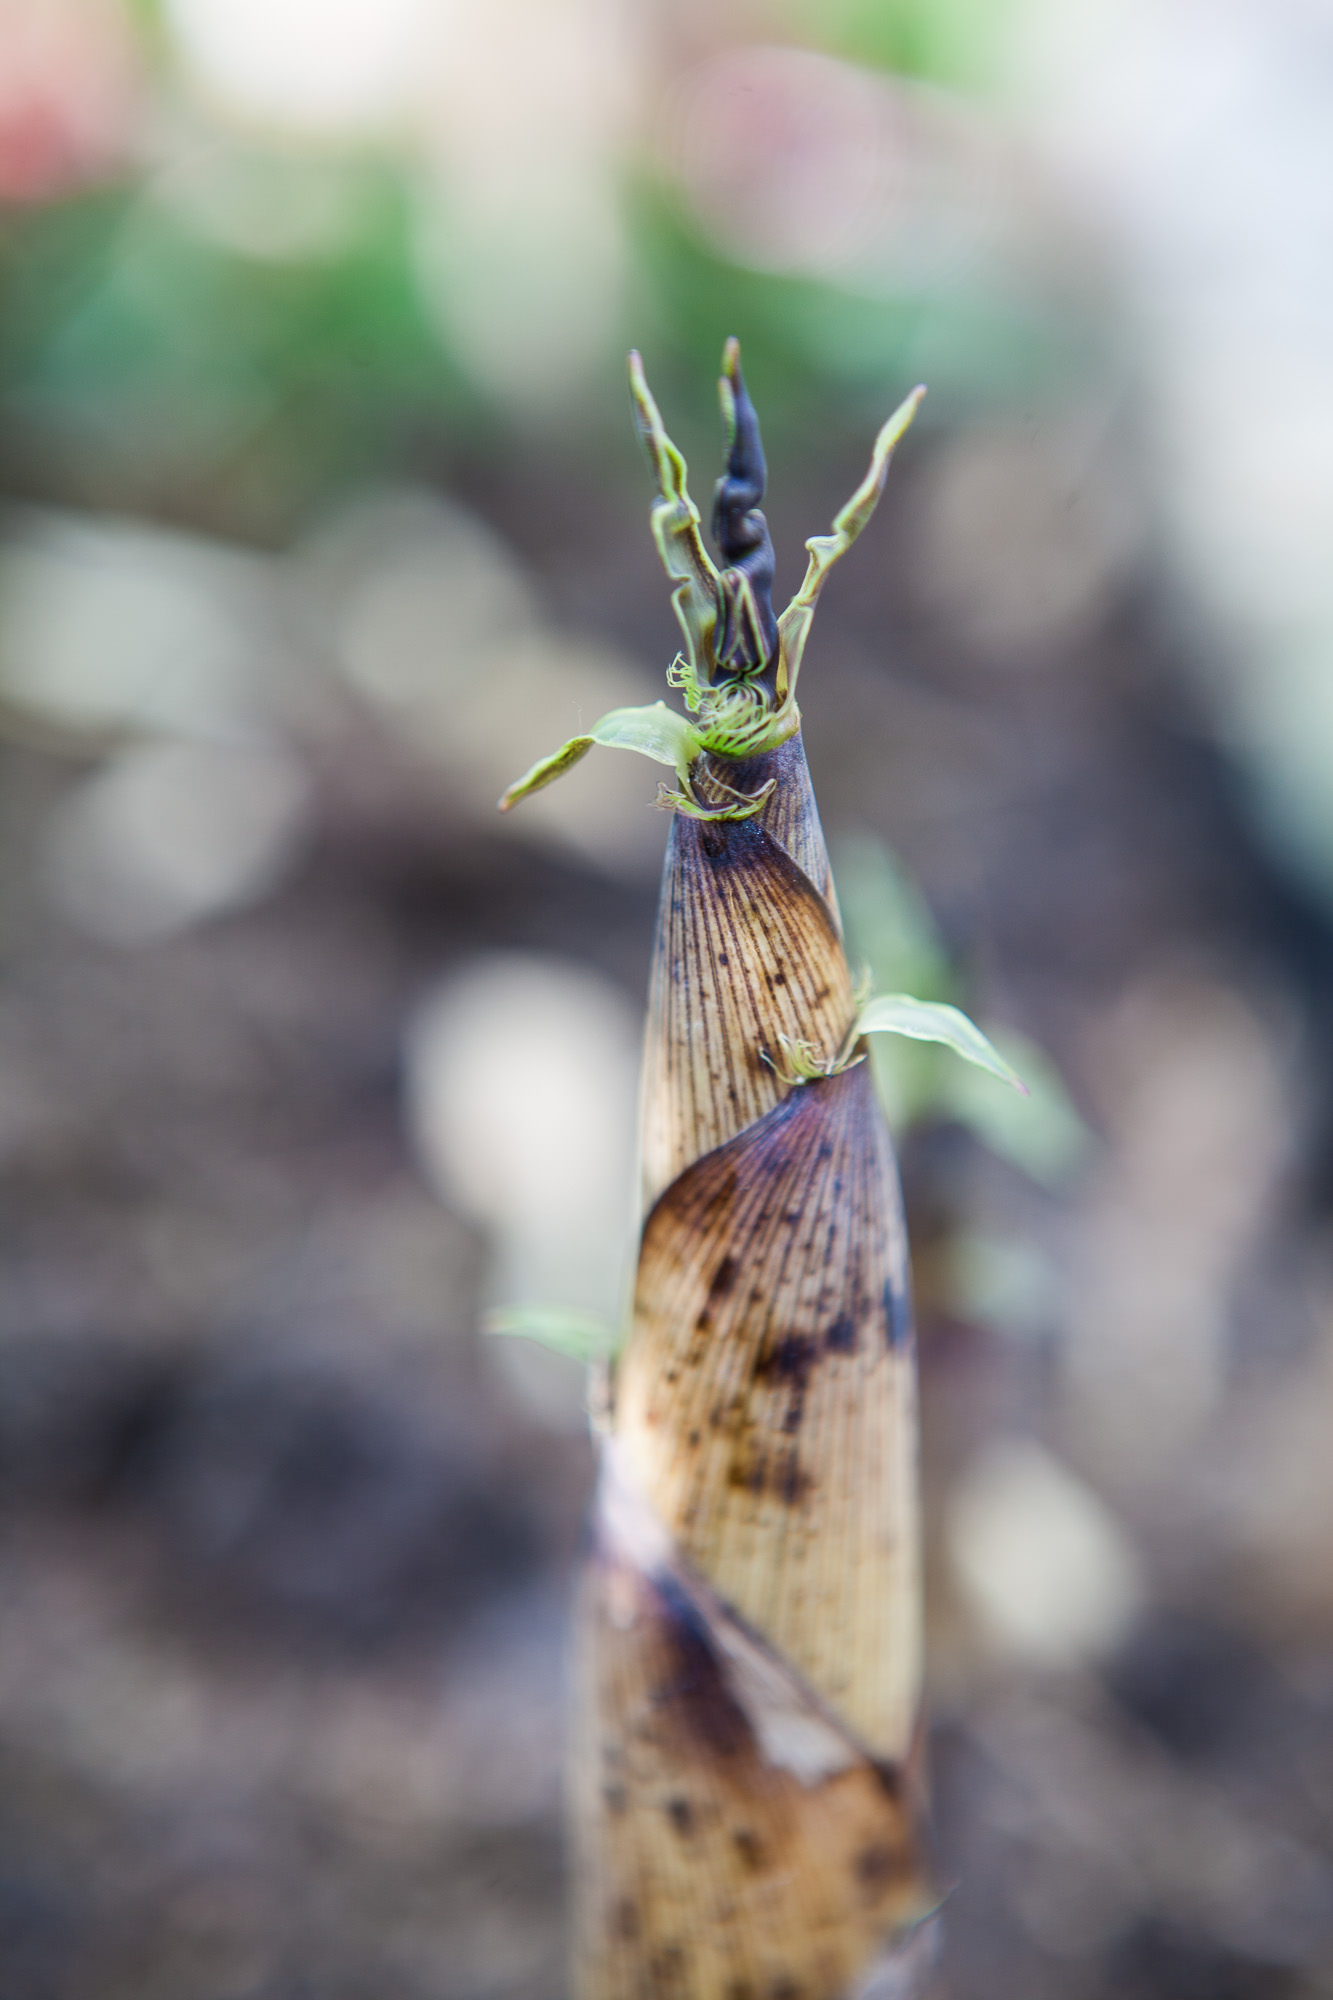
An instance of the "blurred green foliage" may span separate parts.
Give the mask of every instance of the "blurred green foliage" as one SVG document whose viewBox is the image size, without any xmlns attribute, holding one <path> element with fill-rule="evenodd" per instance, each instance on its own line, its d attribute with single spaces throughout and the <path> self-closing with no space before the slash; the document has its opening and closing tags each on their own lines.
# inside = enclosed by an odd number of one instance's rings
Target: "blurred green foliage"
<svg viewBox="0 0 1333 2000">
<path fill-rule="evenodd" d="M 638 312 L 666 353 L 653 367 L 668 396 L 678 375 L 682 391 L 704 371 L 712 371 L 725 333 L 742 330 L 748 383 L 764 416 L 766 436 L 780 443 L 795 428 L 836 423 L 840 412 L 857 429 L 883 420 L 885 400 L 916 381 L 927 380 L 931 396 L 921 415 L 928 424 L 971 407 L 1013 404 L 1033 395 L 1057 397 L 1086 363 L 1086 329 L 1057 311 L 1043 294 L 973 268 L 932 288 L 858 292 L 834 283 L 744 267 L 718 253 L 687 214 L 677 193 L 659 181 L 636 176 L 628 192 Z"/>
<path fill-rule="evenodd" d="M 456 426 L 468 422 L 468 386 L 426 320 L 412 273 L 405 189 L 393 168 L 378 163 L 358 168 L 342 195 L 346 216 L 337 244 L 325 253 L 269 257 L 244 254 L 191 225 L 188 215 L 153 191 L 115 189 L 13 217 L 0 239 L 6 309 L 0 323 L 0 392 L 12 459 L 79 498 L 207 515 L 250 514 L 245 483 L 264 486 L 279 517 L 331 484 L 347 481 L 393 453 L 408 425 L 427 417 Z M 283 167 L 268 162 L 273 201 L 281 200 Z"/>
<path fill-rule="evenodd" d="M 300 137 L 230 117 L 189 81 L 158 0 L 134 0 L 142 99 L 117 172 L 99 187 L 0 211 L 0 472 L 10 490 L 60 501 L 174 514 L 246 536 L 280 536 L 327 492 L 412 462 L 438 463 L 442 443 L 510 450 L 531 410 L 507 411 L 503 386 L 467 361 L 450 332 L 450 299 L 491 278 L 469 266 L 483 251 L 454 216 L 452 170 L 423 129 Z M 555 440 L 597 446 L 622 408 L 598 390 L 613 352 L 640 345 L 667 397 L 713 368 L 724 335 L 742 334 L 751 381 L 777 447 L 816 451 L 843 427 L 863 433 L 916 380 L 929 380 L 931 425 L 973 407 L 1053 397 L 1085 370 L 1092 332 L 1072 304 L 989 248 L 925 276 L 878 249 L 868 277 L 788 275 L 720 249 L 657 149 L 650 117 L 597 167 L 619 217 L 623 273 L 608 295 L 595 366 L 580 390 L 552 396 L 545 421 Z M 958 93 L 985 89 L 1009 11 L 963 0 L 928 7 L 915 0 L 792 0 L 774 6 L 771 27 L 793 43 L 940 89 L 964 123 L 976 113 Z M 650 70 L 639 82 L 650 104 L 675 86 Z M 520 225 L 493 254 L 523 256 Z M 572 237 L 568 284 L 581 281 Z"/>
<path fill-rule="evenodd" d="M 922 4 L 922 0 L 789 0 L 783 11 L 795 32 L 812 36 L 822 48 L 851 60 L 930 83 L 961 89 L 985 88 L 993 83 L 1005 40 L 1012 30 L 1013 8 L 1003 0 L 935 0 L 935 4 Z"/>
</svg>

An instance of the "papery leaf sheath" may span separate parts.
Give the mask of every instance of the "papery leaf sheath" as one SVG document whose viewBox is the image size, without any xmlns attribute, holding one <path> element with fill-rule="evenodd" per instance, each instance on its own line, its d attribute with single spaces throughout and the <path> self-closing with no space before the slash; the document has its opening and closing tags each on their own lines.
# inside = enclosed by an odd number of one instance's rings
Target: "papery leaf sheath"
<svg viewBox="0 0 1333 2000">
<path fill-rule="evenodd" d="M 919 1726 L 921 1631 L 914 1352 L 903 1217 L 892 1150 L 856 1029 L 858 1013 L 792 689 L 822 576 L 865 524 L 908 407 L 881 433 L 868 476 L 826 536 L 813 538 L 806 583 L 775 629 L 767 604 L 771 551 L 761 512 L 764 460 L 733 344 L 722 379 L 730 449 L 714 510 L 723 569 L 706 558 L 680 460 L 636 366 L 634 395 L 661 493 L 653 517 L 687 644 L 668 676 L 685 697 L 697 751 L 678 772 L 650 984 L 641 1126 L 645 1210 L 632 1318 L 607 1405 L 595 1536 L 580 1603 L 574 1809 L 579 2000 L 868 2000 L 867 1980 L 902 1973 L 922 1940 L 906 1941 L 927 1900 L 914 1787 Z"/>
<path fill-rule="evenodd" d="M 676 815 L 668 844 L 649 992 L 641 1121 L 644 1197 L 649 1202 L 688 1164 L 766 1114 L 791 1088 L 775 1069 L 784 1035 L 836 1056 L 854 1018 L 855 1003 L 834 907 L 821 890 L 831 885 L 826 852 L 799 737 L 778 749 L 729 768 L 725 782 L 735 790 L 753 791 L 774 778 L 774 789 L 754 818 L 713 823 Z M 695 779 L 699 795 L 708 797 L 713 774 L 707 770 Z"/>
<path fill-rule="evenodd" d="M 893 1159 L 868 1064 L 824 1080 L 799 1086 L 757 1122 L 686 1169 L 658 1200 L 643 1229 L 632 1333 L 618 1375 L 616 1430 L 648 1501 L 711 1586 L 795 1666 L 880 1757 L 905 1757 L 918 1714 L 920 1658 L 915 1375 L 904 1227 Z"/>
<path fill-rule="evenodd" d="M 694 2000 L 841 1999 L 889 1940 L 922 1915 L 926 1904 L 911 1780 L 878 1764 L 837 1716 L 648 1528 L 641 1534 L 634 1497 L 609 1492 L 605 1483 L 580 1605 L 579 1709 L 575 1723 L 577 1870 L 584 1887 L 575 1949 L 582 2000 L 632 2000 L 640 1994 Z"/>
<path fill-rule="evenodd" d="M 799 733 L 765 756 L 742 762 L 728 760 L 723 774 L 735 789 L 753 793 L 771 777 L 775 786 L 757 817 L 765 832 L 784 849 L 829 904 L 836 930 L 841 931 L 829 859 L 802 740 Z M 707 789 L 708 777 L 698 780 L 701 790 Z"/>
</svg>

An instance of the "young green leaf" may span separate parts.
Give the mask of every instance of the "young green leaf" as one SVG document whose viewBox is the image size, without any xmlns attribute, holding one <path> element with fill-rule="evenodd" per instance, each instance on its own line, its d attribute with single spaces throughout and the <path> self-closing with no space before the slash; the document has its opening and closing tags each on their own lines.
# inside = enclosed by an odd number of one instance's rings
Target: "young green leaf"
<svg viewBox="0 0 1333 2000">
<path fill-rule="evenodd" d="M 904 994 L 876 996 L 865 1005 L 858 1020 L 857 1033 L 890 1032 L 914 1039 L 941 1043 L 953 1049 L 960 1056 L 1028 1095 L 1027 1086 L 982 1032 L 960 1009 L 943 1003 L 923 1001 Z"/>
<path fill-rule="evenodd" d="M 594 745 L 633 750 L 675 769 L 684 785 L 690 765 L 700 749 L 698 734 L 688 720 L 659 700 L 647 706 L 615 709 L 600 719 L 590 733 L 571 738 L 559 751 L 533 765 L 527 773 L 508 788 L 498 803 L 501 811 L 509 811 L 517 802 L 556 780 L 583 758 Z"/>
</svg>

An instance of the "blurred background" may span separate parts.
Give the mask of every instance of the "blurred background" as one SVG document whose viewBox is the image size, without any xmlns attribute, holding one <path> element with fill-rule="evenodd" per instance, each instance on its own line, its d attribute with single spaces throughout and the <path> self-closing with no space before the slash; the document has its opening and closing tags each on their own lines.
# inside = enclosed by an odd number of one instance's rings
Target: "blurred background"
<svg viewBox="0 0 1333 2000">
<path fill-rule="evenodd" d="M 502 822 L 503 784 L 609 706 L 654 698 L 676 642 L 624 390 L 624 349 L 638 344 L 704 506 L 720 461 L 714 383 L 723 336 L 738 333 L 766 431 L 781 603 L 865 464 L 875 428 L 917 379 L 931 390 L 874 524 L 827 589 L 803 679 L 809 751 L 856 946 L 886 984 L 962 1002 L 1033 1079 L 1032 1105 L 916 1046 L 884 1053 L 916 1248 L 925 1391 L 935 1775 L 952 2000 L 1307 2000 L 1333 1994 L 1333 434 L 1333 14 L 1315 0 L 0 0 L 0 1989 L 8 2000 L 561 2000 L 564 1916 L 559 1793 L 565 1595 L 591 1476 L 578 1368 L 478 1322 L 499 1301 L 614 1314 L 628 1249 L 636 1050 L 664 822 L 648 766 L 606 752 Z"/>
</svg>

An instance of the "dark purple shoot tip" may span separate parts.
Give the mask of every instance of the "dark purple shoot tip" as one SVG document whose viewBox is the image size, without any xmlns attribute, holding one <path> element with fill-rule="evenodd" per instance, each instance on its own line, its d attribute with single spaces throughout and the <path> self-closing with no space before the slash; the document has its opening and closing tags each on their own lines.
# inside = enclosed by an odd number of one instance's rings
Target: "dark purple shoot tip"
<svg viewBox="0 0 1333 2000">
<path fill-rule="evenodd" d="M 726 342 L 720 391 L 728 432 L 726 471 L 716 484 L 711 528 L 724 564 L 721 577 L 722 599 L 717 658 L 724 679 L 753 677 L 775 663 L 778 645 L 777 621 L 772 604 L 775 558 L 768 527 L 759 505 L 765 491 L 766 467 L 757 415 L 744 383 L 738 341 L 733 337 Z"/>
</svg>

